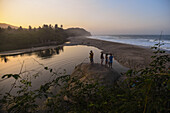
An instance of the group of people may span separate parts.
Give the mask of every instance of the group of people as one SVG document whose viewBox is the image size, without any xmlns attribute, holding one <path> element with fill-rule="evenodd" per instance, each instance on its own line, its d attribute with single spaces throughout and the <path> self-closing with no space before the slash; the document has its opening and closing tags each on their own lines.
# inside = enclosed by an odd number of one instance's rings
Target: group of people
<svg viewBox="0 0 170 113">
<path fill-rule="evenodd" d="M 108 67 L 112 68 L 113 59 L 113 55 L 111 53 L 109 54 L 106 53 L 105 56 L 105 66 L 110 66 Z M 89 54 L 91 56 L 89 56 L 91 64 L 95 63 L 94 62 L 93 58 L 94 54 L 92 50 L 91 50 Z M 101 56 L 100 57 L 101 61 L 101 65 L 103 65 L 104 59 L 104 54 L 105 53 L 101 52 Z M 110 56 L 109 57 L 109 55 L 110 55 Z"/>
</svg>

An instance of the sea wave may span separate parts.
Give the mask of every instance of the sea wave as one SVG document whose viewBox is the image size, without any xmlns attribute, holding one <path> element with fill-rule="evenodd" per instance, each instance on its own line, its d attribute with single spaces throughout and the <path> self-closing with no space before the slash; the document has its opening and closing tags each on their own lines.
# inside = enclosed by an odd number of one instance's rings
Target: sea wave
<svg viewBox="0 0 170 113">
<path fill-rule="evenodd" d="M 170 51 L 170 35 L 162 36 L 161 39 L 159 35 L 128 35 L 130 36 L 126 35 L 127 36 L 117 35 L 115 36 L 113 35 L 109 36 L 90 36 L 87 38 L 97 39 L 106 41 L 115 42 L 129 44 L 136 45 L 140 46 L 151 47 L 160 42 L 161 43 L 165 44 L 161 46 L 161 48 L 166 50 Z"/>
</svg>

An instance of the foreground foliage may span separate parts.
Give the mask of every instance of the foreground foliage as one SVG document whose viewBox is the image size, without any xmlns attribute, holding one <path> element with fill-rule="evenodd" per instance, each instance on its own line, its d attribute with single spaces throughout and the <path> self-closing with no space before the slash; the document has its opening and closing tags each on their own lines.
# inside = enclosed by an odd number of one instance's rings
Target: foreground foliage
<svg viewBox="0 0 170 113">
<path fill-rule="evenodd" d="M 20 74 L 11 74 L 5 75 L 1 78 L 8 78 L 12 77 L 15 79 L 15 83 L 20 81 L 20 85 L 18 86 L 14 84 L 19 90 L 17 91 L 17 95 L 12 95 L 11 91 L 14 87 L 1 99 L 1 109 L 6 111 L 10 113 L 30 113 L 38 111 L 43 112 L 48 112 L 63 113 L 67 112 L 74 113 L 109 113 L 107 112 L 114 113 L 166 113 L 170 112 L 169 92 L 170 88 L 170 73 L 168 65 L 169 65 L 170 57 L 164 53 L 166 52 L 160 50 L 159 47 L 162 45 L 159 43 L 153 48 L 157 50 L 155 52 L 154 50 L 155 56 L 152 56 L 153 60 L 148 68 L 137 71 L 129 70 L 126 75 L 126 79 L 123 81 L 119 81 L 111 87 L 102 86 L 98 83 L 85 83 L 81 82 L 77 79 L 70 76 L 71 75 L 60 76 L 51 69 L 45 66 L 44 69 L 50 72 L 54 78 L 50 81 L 40 86 L 40 88 L 33 91 L 29 89 L 32 87 L 31 81 L 27 78 L 23 78 Z M 57 90 L 55 93 L 50 89 L 59 87 L 60 85 L 60 90 Z M 40 98 L 42 102 L 43 101 L 42 105 L 36 103 Z"/>
</svg>

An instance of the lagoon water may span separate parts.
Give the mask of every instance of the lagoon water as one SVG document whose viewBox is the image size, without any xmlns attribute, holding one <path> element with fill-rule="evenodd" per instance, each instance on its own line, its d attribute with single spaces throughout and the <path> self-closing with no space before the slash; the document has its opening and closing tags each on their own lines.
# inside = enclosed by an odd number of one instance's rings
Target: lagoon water
<svg viewBox="0 0 170 113">
<path fill-rule="evenodd" d="M 53 69 L 53 72 L 57 72 L 57 75 L 54 76 L 59 76 L 67 74 L 71 74 L 75 67 L 77 65 L 81 63 L 89 63 L 89 52 L 91 49 L 94 53 L 94 62 L 96 63 L 100 63 L 100 52 L 103 50 L 90 46 L 76 45 L 78 46 L 66 46 L 37 51 L 29 53 L 25 53 L 21 54 L 6 56 L 0 56 L 1 60 L 0 61 L 0 93 L 4 93 L 10 89 L 11 85 L 14 81 L 14 79 L 12 78 L 4 80 L 1 79 L 2 76 L 6 74 L 17 74 L 21 72 L 23 73 L 21 77 L 27 77 L 32 80 L 33 85 L 33 89 L 37 89 L 40 85 L 52 79 L 49 70 L 45 70 L 44 67 L 47 67 Z M 113 68 L 119 72 L 119 73 L 124 72 L 128 69 L 120 65 L 115 59 L 113 63 Z M 30 75 L 40 75 L 35 79 Z"/>
</svg>

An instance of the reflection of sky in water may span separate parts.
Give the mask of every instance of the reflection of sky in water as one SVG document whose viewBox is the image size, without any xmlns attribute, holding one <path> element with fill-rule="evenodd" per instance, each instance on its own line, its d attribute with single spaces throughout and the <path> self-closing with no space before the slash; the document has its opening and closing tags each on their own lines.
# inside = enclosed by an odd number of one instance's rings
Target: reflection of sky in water
<svg viewBox="0 0 170 113">
<path fill-rule="evenodd" d="M 93 47 L 83 46 L 65 46 L 65 47 L 58 49 L 48 49 L 34 52 L 30 53 L 23 54 L 12 56 L 1 56 L 0 67 L 0 73 L 1 75 L 9 73 L 18 73 L 23 62 L 24 62 L 24 69 L 28 71 L 28 70 L 41 68 L 41 65 L 40 67 L 39 63 L 43 64 L 45 65 L 43 66 L 49 66 L 56 69 L 62 67 L 65 69 L 64 66 L 66 66 L 66 67 L 70 64 L 74 64 L 74 66 L 80 63 L 86 58 L 88 58 L 90 49 L 91 50 L 93 50 L 95 54 L 95 61 L 98 62 L 99 62 L 100 58 L 96 56 L 100 56 L 100 51 L 102 51 L 98 49 Z M 86 62 L 89 60 L 87 59 L 84 61 Z M 68 73 L 70 73 L 69 71 Z M 8 60 L 5 60 L 6 59 Z"/>
<path fill-rule="evenodd" d="M 80 45 L 76 46 L 65 46 L 62 48 L 50 49 L 33 52 L 20 55 L 11 56 L 7 56 L 4 58 L 8 59 L 6 63 L 3 56 L 1 56 L 0 67 L 0 75 L 2 78 L 2 75 L 12 73 L 12 74 L 21 72 L 20 71 L 22 63 L 23 65 L 23 67 L 22 72 L 27 71 L 30 73 L 26 73 L 22 76 L 32 75 L 33 74 L 40 73 L 40 75 L 38 78 L 38 79 L 33 80 L 33 84 L 38 88 L 39 85 L 44 83 L 44 82 L 49 80 L 50 78 L 49 73 L 50 75 L 49 71 L 44 70 L 42 65 L 40 64 L 44 64 L 43 65 L 53 69 L 54 71 L 61 72 L 65 72 L 63 71 L 64 69 L 66 70 L 66 74 L 71 74 L 71 73 L 75 67 L 77 65 L 83 62 L 87 63 L 88 61 L 89 63 L 89 51 L 92 50 L 93 50 L 94 54 L 94 62 L 96 63 L 100 63 L 100 54 L 101 50 L 97 49 L 98 48 L 87 46 L 82 46 Z M 9 89 L 10 87 L 9 83 L 13 83 L 13 79 L 8 79 L 0 82 L 0 91 L 2 87 L 4 89 Z M 116 69 L 122 68 L 121 64 L 120 66 L 116 61 L 114 62 L 113 63 L 113 67 Z"/>
</svg>

